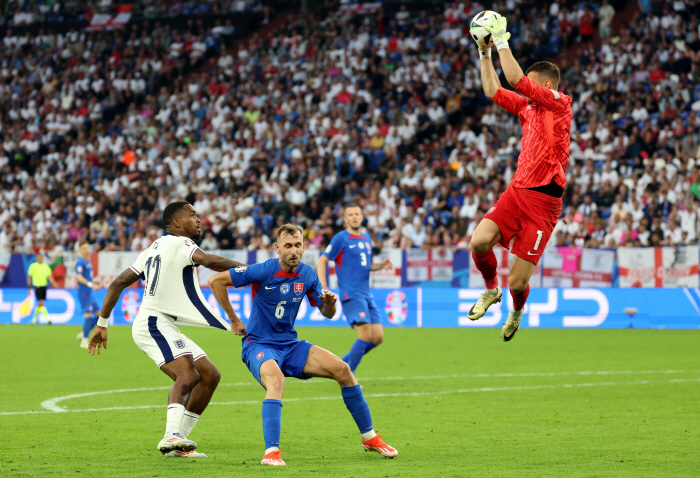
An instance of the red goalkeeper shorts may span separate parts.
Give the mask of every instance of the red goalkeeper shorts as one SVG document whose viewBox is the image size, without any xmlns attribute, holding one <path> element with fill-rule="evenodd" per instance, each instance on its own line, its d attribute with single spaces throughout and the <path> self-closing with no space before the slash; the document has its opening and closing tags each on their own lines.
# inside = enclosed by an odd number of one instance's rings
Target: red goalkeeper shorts
<svg viewBox="0 0 700 478">
<path fill-rule="evenodd" d="M 484 217 L 493 221 L 498 225 L 502 236 L 500 244 L 518 257 L 537 265 L 561 213 L 562 205 L 562 199 L 549 196 L 545 194 L 527 189 L 508 187 L 492 208 L 488 211 Z"/>
</svg>

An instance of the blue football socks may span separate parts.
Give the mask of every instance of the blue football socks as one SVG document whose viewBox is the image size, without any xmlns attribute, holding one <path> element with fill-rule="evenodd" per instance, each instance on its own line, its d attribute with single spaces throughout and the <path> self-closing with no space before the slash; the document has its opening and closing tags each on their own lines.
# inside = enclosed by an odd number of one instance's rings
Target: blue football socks
<svg viewBox="0 0 700 478">
<path fill-rule="evenodd" d="M 281 425 L 282 403 L 280 400 L 272 399 L 263 399 L 262 414 L 263 431 L 266 450 L 272 447 L 279 447 L 281 432 Z"/>
<path fill-rule="evenodd" d="M 349 365 L 353 373 L 354 373 L 362 358 L 365 353 L 368 346 L 371 342 L 364 341 L 360 339 L 356 339 L 352 346 L 350 351 L 341 359 Z"/>
<path fill-rule="evenodd" d="M 377 347 L 377 344 L 376 344 L 372 342 L 367 342 L 367 345 L 364 353 L 366 354 L 372 350 L 373 349 Z"/>
<path fill-rule="evenodd" d="M 98 319 L 99 318 L 95 315 L 94 314 L 91 318 L 87 318 L 84 320 L 83 329 L 83 336 L 86 340 L 90 338 L 90 331 L 96 326 Z"/>
<path fill-rule="evenodd" d="M 341 392 L 345 405 L 350 412 L 358 427 L 361 433 L 365 433 L 373 430 L 372 420 L 368 404 L 365 399 L 361 388 L 359 384 L 353 385 L 355 386 L 342 388 Z"/>
</svg>

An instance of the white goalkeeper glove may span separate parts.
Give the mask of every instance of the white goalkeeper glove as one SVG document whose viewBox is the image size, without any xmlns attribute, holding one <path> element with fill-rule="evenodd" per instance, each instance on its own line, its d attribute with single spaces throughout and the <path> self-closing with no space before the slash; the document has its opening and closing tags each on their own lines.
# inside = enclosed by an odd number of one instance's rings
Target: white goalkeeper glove
<svg viewBox="0 0 700 478">
<path fill-rule="evenodd" d="M 491 58 L 491 49 L 492 43 L 488 45 L 486 43 L 483 38 L 480 40 L 475 41 L 476 44 L 478 49 L 480 58 L 482 59 L 487 58 Z"/>
<path fill-rule="evenodd" d="M 491 22 L 485 23 L 483 25 L 490 34 L 491 32 L 491 39 L 499 51 L 504 48 L 509 48 L 508 40 L 510 39 L 511 35 L 506 29 L 507 25 L 507 21 L 505 17 L 498 14 L 492 17 Z"/>
</svg>

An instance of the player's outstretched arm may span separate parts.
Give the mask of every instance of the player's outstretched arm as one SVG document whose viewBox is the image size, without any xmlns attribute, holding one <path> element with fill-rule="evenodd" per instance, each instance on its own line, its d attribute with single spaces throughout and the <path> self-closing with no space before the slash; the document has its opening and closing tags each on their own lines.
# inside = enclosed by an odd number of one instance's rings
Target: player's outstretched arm
<svg viewBox="0 0 700 478">
<path fill-rule="evenodd" d="M 110 317 L 111 313 L 119 298 L 123 290 L 138 280 L 139 276 L 133 269 L 129 268 L 120 274 L 110 285 L 105 296 L 100 314 L 101 319 Z M 97 325 L 95 329 L 88 345 L 88 351 L 92 356 L 97 349 L 98 356 L 102 347 L 106 350 L 107 346 L 107 328 Z"/>
<path fill-rule="evenodd" d="M 325 255 L 321 255 L 318 260 L 317 265 L 316 272 L 318 276 L 322 289 L 326 290 L 328 288 L 327 279 L 327 271 L 326 267 L 329 260 Z"/>
<path fill-rule="evenodd" d="M 384 269 L 389 270 L 395 269 L 394 268 L 393 262 L 389 259 L 385 259 L 380 263 L 372 263 L 371 266 L 370 270 L 372 271 L 376 271 Z"/>
<path fill-rule="evenodd" d="M 245 325 L 243 323 L 238 317 L 233 308 L 228 298 L 227 287 L 233 285 L 230 273 L 226 270 L 225 272 L 221 272 L 209 278 L 207 282 L 212 292 L 220 306 L 222 307 L 229 318 L 231 323 L 231 331 L 236 335 L 244 336 L 246 333 Z"/>
<path fill-rule="evenodd" d="M 483 91 L 486 97 L 492 100 L 495 96 L 501 86 L 500 81 L 493 65 L 491 57 L 482 57 L 480 61 L 481 65 L 480 67 Z"/>
<path fill-rule="evenodd" d="M 515 87 L 524 75 L 523 71 L 509 48 L 504 48 L 499 51 L 499 55 L 504 74 L 509 84 L 513 87 Z"/>
<path fill-rule="evenodd" d="M 246 267 L 247 265 L 224 257 L 212 254 L 209 254 L 198 248 L 197 248 L 192 255 L 192 259 L 195 263 L 203 266 L 209 269 L 219 272 L 223 272 L 238 267 Z"/>
<path fill-rule="evenodd" d="M 321 298 L 323 302 L 318 308 L 322 315 L 327 318 L 330 319 L 334 317 L 336 313 L 336 304 L 337 296 L 333 293 L 326 289 L 323 289 L 323 294 L 324 294 Z"/>
</svg>

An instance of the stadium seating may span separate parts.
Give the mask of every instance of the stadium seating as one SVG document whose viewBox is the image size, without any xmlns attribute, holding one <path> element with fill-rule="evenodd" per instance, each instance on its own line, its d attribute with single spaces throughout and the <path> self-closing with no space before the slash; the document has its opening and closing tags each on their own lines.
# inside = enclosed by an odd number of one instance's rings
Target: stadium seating
<svg viewBox="0 0 700 478">
<path fill-rule="evenodd" d="M 521 134 L 517 118 L 489 102 L 481 92 L 476 48 L 466 32 L 470 18 L 483 8 L 477 4 L 448 4 L 439 10 L 411 11 L 408 19 L 391 3 L 371 13 L 344 8 L 316 20 L 305 17 L 292 24 L 280 23 L 269 39 L 255 33 L 232 45 L 226 44 L 227 24 L 206 27 L 192 20 L 172 27 L 155 21 L 138 28 L 101 32 L 37 30 L 38 35 L 5 33 L 0 51 L 0 178 L 5 206 L 0 213 L 0 250 L 10 252 L 73 250 L 78 239 L 85 237 L 99 250 L 143 250 L 159 234 L 161 211 L 169 201 L 185 198 L 193 203 L 201 216 L 209 248 L 268 248 L 276 226 L 291 219 L 303 227 L 312 247 L 324 247 L 332 233 L 342 227 L 342 203 L 360 202 L 377 246 L 428 247 L 467 247 L 474 222 L 492 205 L 514 174 Z M 538 60 L 553 59 L 563 68 L 561 90 L 573 98 L 574 120 L 563 216 L 550 244 L 596 247 L 696 243 L 700 176 L 694 162 L 700 145 L 698 35 L 687 11 L 639 12 L 632 4 L 611 23 L 608 7 L 597 21 L 601 31 L 588 36 L 589 10 L 548 2 L 539 9 L 515 10 L 509 18 L 516 56 L 525 67 Z M 206 3 L 216 9 L 235 7 L 230 3 Z M 679 224 L 682 235 L 669 230 L 670 223 Z M 596 208 L 584 204 L 587 195 Z"/>
</svg>

